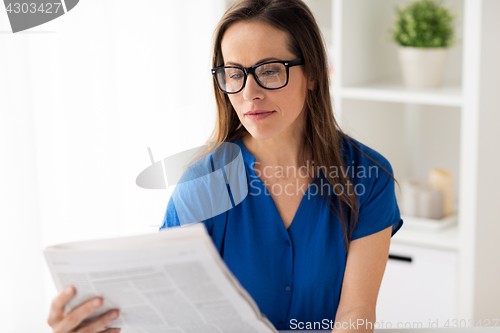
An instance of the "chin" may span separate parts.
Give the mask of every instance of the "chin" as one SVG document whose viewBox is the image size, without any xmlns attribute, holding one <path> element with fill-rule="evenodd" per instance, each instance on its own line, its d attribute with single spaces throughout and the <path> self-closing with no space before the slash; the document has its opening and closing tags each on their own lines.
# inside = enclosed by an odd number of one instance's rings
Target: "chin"
<svg viewBox="0 0 500 333">
<path fill-rule="evenodd" d="M 277 135 L 276 131 L 270 131 L 252 130 L 248 130 L 247 128 L 248 133 L 255 139 L 260 140 L 264 140 L 269 139 Z"/>
</svg>

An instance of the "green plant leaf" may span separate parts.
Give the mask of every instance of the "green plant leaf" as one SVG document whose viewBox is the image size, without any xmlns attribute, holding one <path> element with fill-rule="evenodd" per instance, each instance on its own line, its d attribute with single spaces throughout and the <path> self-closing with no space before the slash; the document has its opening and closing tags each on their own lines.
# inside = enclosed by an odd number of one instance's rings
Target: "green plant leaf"
<svg viewBox="0 0 500 333">
<path fill-rule="evenodd" d="M 459 15 L 455 14 L 451 14 L 448 8 L 444 7 L 441 0 L 419 0 L 408 3 L 406 6 L 397 6 L 395 9 L 396 15 L 394 19 L 393 28 L 388 30 L 394 41 L 402 46 L 423 47 L 450 47 L 455 43 L 454 26 L 454 19 Z"/>
</svg>

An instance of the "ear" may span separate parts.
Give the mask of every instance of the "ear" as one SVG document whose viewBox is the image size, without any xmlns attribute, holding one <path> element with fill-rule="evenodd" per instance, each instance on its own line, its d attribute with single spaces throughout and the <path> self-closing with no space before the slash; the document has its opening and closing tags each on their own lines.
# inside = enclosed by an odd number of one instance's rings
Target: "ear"
<svg viewBox="0 0 500 333">
<path fill-rule="evenodd" d="M 308 81 L 308 88 L 309 90 L 313 90 L 315 89 L 316 81 L 317 80 L 311 79 L 309 80 Z"/>
</svg>

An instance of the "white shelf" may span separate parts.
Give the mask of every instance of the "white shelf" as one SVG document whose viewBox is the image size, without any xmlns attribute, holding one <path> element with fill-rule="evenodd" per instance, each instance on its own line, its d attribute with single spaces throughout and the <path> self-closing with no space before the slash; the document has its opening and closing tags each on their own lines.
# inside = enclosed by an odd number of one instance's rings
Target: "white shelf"
<svg viewBox="0 0 500 333">
<path fill-rule="evenodd" d="M 432 232 L 437 232 L 456 225 L 458 221 L 458 215 L 455 211 L 455 213 L 441 219 L 433 219 L 423 218 L 406 215 L 401 215 L 402 218 L 406 227 L 406 228 Z"/>
<path fill-rule="evenodd" d="M 480 185 L 495 162 L 492 156 L 477 153 L 481 143 L 488 143 L 488 136 L 499 136 L 490 120 L 499 104 L 499 96 L 493 88 L 499 81 L 495 65 L 498 58 L 497 33 L 500 23 L 492 13 L 498 12 L 498 1 L 475 0 L 444 0 L 445 4 L 457 14 L 456 29 L 457 44 L 449 52 L 444 86 L 432 89 L 408 89 L 402 83 L 396 44 L 381 41 L 394 19 L 396 5 L 404 4 L 408 0 L 330 0 L 308 0 L 317 3 L 324 1 L 321 14 L 330 10 L 331 40 L 327 40 L 329 57 L 333 64 L 331 93 L 334 98 L 334 112 L 341 127 L 353 134 L 388 158 L 397 176 L 425 180 L 427 169 L 437 166 L 453 170 L 456 193 L 456 207 L 460 212 L 460 222 L 448 221 L 453 226 L 440 230 L 424 230 L 424 225 L 412 226 L 410 217 L 402 217 L 406 224 L 392 237 L 392 243 L 432 249 L 459 252 L 456 279 L 458 285 L 454 301 L 456 305 L 456 318 L 464 319 L 488 317 L 488 311 L 499 304 L 494 302 L 500 295 L 500 289 L 491 278 L 497 273 L 491 265 L 500 246 L 493 236 L 498 229 L 491 221 L 498 220 L 493 192 Z M 427 306 L 429 299 L 424 300 L 418 306 Z M 430 288 L 426 284 L 414 288 Z M 401 303 L 406 299 L 404 293 L 400 298 Z"/>
<path fill-rule="evenodd" d="M 392 242 L 402 244 L 430 247 L 440 249 L 458 251 L 459 248 L 458 225 L 439 231 L 427 231 L 410 228 L 406 228 L 403 223 L 403 227 L 392 237 Z"/>
<path fill-rule="evenodd" d="M 450 83 L 445 84 L 441 87 L 424 89 L 411 89 L 404 86 L 400 79 L 385 79 L 380 81 L 368 82 L 363 84 L 348 86 L 342 86 L 339 93 L 340 97 L 350 99 L 390 102 L 408 103 L 434 105 L 461 107 L 463 102 L 461 85 Z"/>
</svg>

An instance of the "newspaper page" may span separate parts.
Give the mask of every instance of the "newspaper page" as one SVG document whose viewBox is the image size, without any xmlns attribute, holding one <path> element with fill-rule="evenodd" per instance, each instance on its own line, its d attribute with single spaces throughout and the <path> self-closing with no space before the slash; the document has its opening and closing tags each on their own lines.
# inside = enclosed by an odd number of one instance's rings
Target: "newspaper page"
<svg viewBox="0 0 500 333">
<path fill-rule="evenodd" d="M 237 332 L 241 333 L 278 332 L 267 318 L 259 310 L 255 302 L 225 265 L 206 230 L 203 223 L 197 223 L 190 226 L 169 228 L 154 234 L 64 244 L 45 248 L 44 253 L 58 292 L 68 285 L 75 286 L 76 294 L 65 307 L 65 314 L 93 297 L 99 296 L 103 298 L 103 306 L 86 320 L 92 320 L 110 310 L 116 308 L 120 310 L 120 316 L 108 327 L 122 327 L 122 333 L 228 333 Z"/>
</svg>

